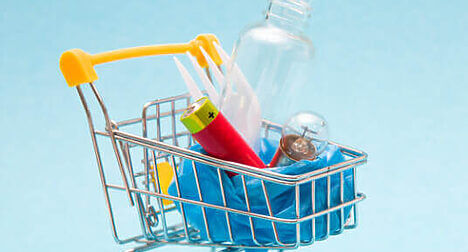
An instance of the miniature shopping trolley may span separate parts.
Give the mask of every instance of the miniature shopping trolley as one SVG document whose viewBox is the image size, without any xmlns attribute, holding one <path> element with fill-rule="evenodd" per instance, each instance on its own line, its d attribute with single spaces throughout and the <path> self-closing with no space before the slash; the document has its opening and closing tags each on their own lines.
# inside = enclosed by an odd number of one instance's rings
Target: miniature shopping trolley
<svg viewBox="0 0 468 252">
<path fill-rule="evenodd" d="M 158 45 L 130 48 L 96 54 L 92 55 L 78 49 L 69 50 L 62 55 L 59 65 L 69 86 L 76 88 L 86 114 L 96 160 L 114 238 L 117 243 L 131 245 L 131 251 L 140 251 L 153 249 L 166 245 L 204 246 L 212 249 L 229 251 L 260 248 L 274 250 L 293 249 L 311 244 L 318 240 L 313 234 L 308 240 L 301 239 L 301 225 L 308 223 L 313 226 L 316 218 L 325 218 L 328 224 L 331 213 L 341 211 L 338 233 L 346 229 L 354 229 L 357 224 L 357 203 L 365 199 L 365 195 L 356 191 L 356 168 L 365 163 L 368 157 L 364 152 L 332 142 L 328 144 L 337 146 L 346 158 L 343 162 L 300 175 L 287 175 L 222 160 L 190 150 L 194 142 L 189 132 L 181 126 L 178 119 L 187 106 L 191 103 L 190 96 L 186 94 L 151 101 L 145 104 L 139 117 L 117 122 L 111 119 L 103 99 L 94 83 L 98 77 L 93 66 L 103 63 L 137 57 L 190 52 L 209 73 L 208 66 L 199 48 L 203 47 L 218 65 L 222 63 L 211 43 L 218 41 L 214 35 L 204 34 L 185 44 Z M 240 209 L 229 207 L 223 193 L 221 205 L 204 201 L 200 187 L 197 188 L 200 199 L 196 200 L 170 195 L 165 189 L 169 181 L 173 180 L 179 193 L 178 166 L 188 160 L 193 163 L 205 164 L 215 168 L 219 177 L 219 186 L 223 192 L 221 173 L 225 171 L 233 172 L 244 178 L 255 178 L 261 180 L 264 197 L 269 207 L 268 214 L 260 214 L 250 209 Z M 240 244 L 231 238 L 224 241 L 216 241 L 200 237 L 200 230 L 191 225 L 183 205 L 195 205 L 203 209 L 206 233 L 210 234 L 210 227 L 207 222 L 206 209 L 215 209 L 225 213 L 227 224 L 231 229 L 230 217 L 234 214 L 248 217 L 253 244 Z M 295 191 L 293 200 L 297 214 L 292 218 L 278 217 L 271 210 L 271 204 L 265 183 L 290 187 Z M 319 180 L 325 180 L 328 186 L 323 193 L 328 197 L 327 209 L 318 211 L 311 205 L 310 214 L 300 215 L 299 187 L 308 183 L 312 191 L 311 195 L 315 195 L 315 183 Z M 338 175 L 342 184 L 344 171 L 353 171 L 353 197 L 350 201 L 343 198 L 345 187 L 340 187 L 340 201 L 338 205 L 330 206 L 330 178 Z M 270 222 L 275 239 L 266 244 L 256 240 L 257 231 L 253 220 L 265 220 Z M 297 233 L 294 243 L 281 241 L 277 226 L 282 224 L 295 225 Z M 263 124 L 263 135 L 267 138 L 281 135 L 281 126 L 265 120 Z M 134 223 L 138 223 L 138 228 L 123 235 L 119 225 L 121 218 L 135 218 Z M 103 117 L 104 129 L 97 129 L 94 115 L 99 112 Z M 116 212 L 122 208 L 130 209 L 129 213 L 117 216 Z M 94 97 L 96 109 L 91 109 L 88 96 Z M 114 201 L 113 196 L 117 193 L 126 200 Z M 109 181 L 108 174 L 117 175 L 117 181 Z M 345 208 L 351 209 L 349 217 L 345 218 L 343 214 Z M 106 147 L 110 151 L 106 157 L 101 151 Z M 245 192 L 245 198 L 248 206 L 249 196 Z M 198 186 L 202 178 L 195 177 Z M 327 228 L 325 239 L 329 235 Z"/>
</svg>

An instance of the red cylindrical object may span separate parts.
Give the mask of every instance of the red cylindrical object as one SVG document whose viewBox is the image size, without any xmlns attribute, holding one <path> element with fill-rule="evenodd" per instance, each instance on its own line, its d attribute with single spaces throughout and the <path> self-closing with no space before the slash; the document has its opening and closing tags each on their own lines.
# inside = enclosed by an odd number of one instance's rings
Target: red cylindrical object
<svg viewBox="0 0 468 252">
<path fill-rule="evenodd" d="M 187 128 L 192 132 L 192 136 L 197 140 L 207 153 L 214 157 L 225 160 L 239 163 L 259 168 L 265 168 L 266 166 L 263 162 L 237 131 L 228 121 L 211 103 L 207 98 L 201 98 L 203 99 L 196 102 L 200 103 L 195 107 L 191 107 L 189 113 L 182 116 L 182 121 Z M 226 171 L 229 176 L 231 177 L 238 174 L 232 172 Z M 188 123 L 186 119 L 191 117 L 192 121 Z M 193 122 L 199 123 L 195 126 Z"/>
</svg>

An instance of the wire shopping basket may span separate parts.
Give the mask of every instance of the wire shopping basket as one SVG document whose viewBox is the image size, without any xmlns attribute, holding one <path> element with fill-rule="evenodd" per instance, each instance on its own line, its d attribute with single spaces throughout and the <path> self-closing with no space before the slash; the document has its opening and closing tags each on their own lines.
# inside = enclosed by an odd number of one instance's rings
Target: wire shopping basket
<svg viewBox="0 0 468 252">
<path fill-rule="evenodd" d="M 343 162 L 300 175 L 287 175 L 218 159 L 190 150 L 194 142 L 189 132 L 179 124 L 177 119 L 191 102 L 189 94 L 185 94 L 148 102 L 142 107 L 141 117 L 115 122 L 110 118 L 105 104 L 94 82 L 98 79 L 93 65 L 130 58 L 155 55 L 191 52 L 203 67 L 208 67 L 198 47 L 203 47 L 217 64 L 221 64 L 212 43 L 218 39 L 212 35 L 200 35 L 195 39 L 185 44 L 147 46 L 124 49 L 91 55 L 78 49 L 69 50 L 61 56 L 60 65 L 63 74 L 69 86 L 76 88 L 86 114 L 106 204 L 115 241 L 120 244 L 131 244 L 131 251 L 143 251 L 170 244 L 208 247 L 212 249 L 239 250 L 251 248 L 276 249 L 293 249 L 311 244 L 318 240 L 314 233 L 315 220 L 320 217 L 325 218 L 327 225 L 325 239 L 329 234 L 330 213 L 339 213 L 339 234 L 342 230 L 355 228 L 357 224 L 357 203 L 365 199 L 365 195 L 356 191 L 356 168 L 366 162 L 368 156 L 364 152 L 332 142 L 328 144 L 337 146 L 346 158 Z M 245 178 L 254 178 L 260 180 L 268 211 L 267 215 L 250 210 L 248 192 L 244 190 L 247 209 L 230 208 L 226 202 L 226 194 L 222 194 L 222 205 L 214 204 L 204 200 L 199 184 L 201 179 L 195 174 L 199 200 L 195 200 L 181 197 L 178 176 L 178 166 L 185 161 L 190 161 L 193 165 L 204 164 L 215 168 L 219 179 L 219 187 L 224 193 L 224 186 L 221 177 L 221 172 L 230 171 L 240 175 L 245 189 Z M 294 204 L 296 215 L 292 218 L 278 217 L 272 210 L 266 183 L 288 187 L 294 191 Z M 129 202 L 139 227 L 137 233 L 123 237 L 118 226 L 118 218 L 115 213 L 122 203 L 113 201 L 111 195 L 114 191 L 123 193 Z M 312 198 L 317 190 L 315 185 L 319 179 L 326 181 L 325 193 L 327 200 L 326 209 L 318 211 L 311 205 L 310 214 L 300 215 L 300 185 L 310 185 Z M 211 239 L 206 209 L 214 209 L 224 213 L 226 223 L 229 228 L 229 239 L 221 242 Z M 232 213 L 248 217 L 251 237 L 255 244 L 237 244 L 233 237 L 231 225 Z M 200 230 L 190 225 L 184 206 L 195 205 L 202 209 L 207 238 L 202 240 Z M 264 244 L 256 239 L 258 232 L 255 228 L 255 220 L 270 221 L 275 240 Z M 96 129 L 92 112 L 89 105 L 87 96 L 94 96 L 104 118 L 105 129 Z M 281 240 L 278 226 L 283 224 L 294 225 L 296 232 L 295 242 L 285 242 Z M 332 175 L 339 176 L 340 189 L 338 205 L 330 205 L 330 185 Z M 344 171 L 353 171 L 353 197 L 350 201 L 343 198 L 345 191 L 343 175 Z M 263 135 L 267 138 L 281 134 L 281 126 L 263 120 Z M 115 161 L 114 165 L 104 164 L 101 148 L 106 144 L 111 147 Z M 179 196 L 169 195 L 163 188 L 171 172 Z M 301 238 L 301 225 L 310 223 L 312 232 L 310 239 L 305 240 Z M 114 184 L 108 180 L 107 173 L 117 172 L 120 182 Z M 344 208 L 351 208 L 349 218 L 344 218 Z M 130 133 L 129 127 L 137 128 L 138 134 Z M 83 88 L 89 88 L 90 92 L 86 96 Z"/>
</svg>

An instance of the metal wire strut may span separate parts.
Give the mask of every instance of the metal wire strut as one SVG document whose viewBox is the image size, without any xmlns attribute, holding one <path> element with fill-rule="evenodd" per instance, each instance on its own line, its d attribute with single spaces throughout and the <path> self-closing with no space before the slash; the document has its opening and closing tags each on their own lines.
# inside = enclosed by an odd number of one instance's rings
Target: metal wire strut
<svg viewBox="0 0 468 252">
<path fill-rule="evenodd" d="M 95 128 L 92 114 L 81 86 L 76 87 L 87 118 L 102 187 L 114 238 L 120 244 L 132 243 L 133 247 L 128 251 L 145 251 L 167 245 L 178 245 L 207 247 L 214 251 L 240 251 L 251 248 L 276 250 L 291 249 L 309 245 L 316 241 L 315 227 L 317 218 L 325 216 L 327 228 L 326 238 L 330 235 L 330 214 L 336 212 L 340 217 L 339 234 L 342 230 L 355 228 L 357 224 L 357 203 L 365 199 L 365 195 L 356 191 L 356 168 L 367 161 L 367 153 L 332 142 L 328 143 L 339 147 L 346 160 L 340 163 L 300 175 L 286 175 L 221 160 L 192 151 L 188 149 L 194 142 L 190 134 L 179 125 L 177 119 L 191 101 L 187 94 L 156 100 L 145 104 L 140 117 L 117 122 L 111 120 L 106 106 L 94 83 L 89 83 L 89 87 L 104 118 L 105 127 L 102 131 Z M 266 183 L 271 183 L 294 188 L 296 218 L 283 218 L 275 216 Z M 119 237 L 118 219 L 131 217 L 127 215 L 116 216 L 114 208 L 123 208 L 111 199 L 111 192 L 125 192 L 131 207 L 138 217 L 136 223 L 140 223 L 139 232 L 126 238 Z M 223 205 L 216 205 L 205 201 L 200 186 L 200 179 L 196 168 L 198 164 L 205 164 L 216 168 Z M 322 178 L 326 180 L 327 209 L 319 211 L 315 208 L 315 203 L 311 205 L 310 214 L 301 217 L 299 186 L 309 184 L 311 189 L 311 201 L 315 202 L 317 180 Z M 246 209 L 242 210 L 229 207 L 221 174 L 226 171 L 237 173 L 242 179 Z M 187 159 L 193 164 L 198 200 L 183 198 L 178 178 L 178 166 Z M 229 240 L 222 242 L 214 242 L 211 236 L 212 232 L 208 223 L 207 209 L 214 209 L 224 212 L 225 219 L 229 234 Z M 260 179 L 263 196 L 268 210 L 267 214 L 256 213 L 251 208 L 246 183 L 247 177 Z M 248 217 L 251 237 L 254 244 L 249 246 L 235 243 L 232 227 L 232 214 L 240 214 Z M 207 239 L 202 239 L 198 230 L 191 226 L 186 213 L 185 204 L 201 206 Z M 257 239 L 258 235 L 255 226 L 255 220 L 263 220 L 270 221 L 275 240 L 266 245 Z M 165 193 L 162 177 L 165 171 L 161 170 L 163 162 L 171 167 L 177 192 L 176 197 Z M 280 239 L 280 224 L 296 225 L 296 242 L 286 243 Z M 340 188 L 339 198 L 340 204 L 332 206 L 330 200 L 331 175 L 338 175 Z M 349 170 L 353 171 L 353 199 L 345 202 L 344 172 Z M 265 120 L 263 124 L 264 136 L 270 138 L 281 134 L 281 126 Z M 100 150 L 107 143 L 113 150 L 116 163 L 104 165 Z M 312 230 L 311 239 L 301 240 L 301 223 L 307 223 Z M 106 173 L 115 175 L 118 170 L 121 184 L 112 183 L 106 178 Z M 352 207 L 350 218 L 344 219 L 344 207 Z M 136 127 L 139 135 L 129 130 Z"/>
</svg>

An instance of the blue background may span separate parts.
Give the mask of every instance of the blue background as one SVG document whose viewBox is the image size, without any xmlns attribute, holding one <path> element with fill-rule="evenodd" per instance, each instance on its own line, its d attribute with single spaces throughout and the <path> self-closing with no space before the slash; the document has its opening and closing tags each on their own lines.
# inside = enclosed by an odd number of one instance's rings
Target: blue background
<svg viewBox="0 0 468 252">
<path fill-rule="evenodd" d="M 468 139 L 467 65 L 468 59 L 468 5 L 466 1 L 432 1 L 428 0 L 362 1 L 316 0 L 313 5 L 314 9 L 307 32 L 316 45 L 316 67 L 313 72 L 314 81 L 298 95 L 313 110 L 325 115 L 331 125 L 332 137 L 335 141 L 358 147 L 369 153 L 369 163 L 359 170 L 359 189 L 369 197 L 360 207 L 360 227 L 312 246 L 315 251 L 466 251 L 468 247 L 466 236 L 468 166 L 465 143 Z M 65 50 L 78 47 L 92 53 L 139 45 L 188 41 L 199 33 L 214 32 L 229 51 L 243 26 L 261 18 L 267 1 L 207 1 L 4 1 L 0 3 L 0 97 L 2 143 L 0 149 L 0 250 L 5 251 L 115 251 L 120 248 L 112 239 L 85 117 L 75 90 L 67 87 L 58 67 L 59 55 Z M 143 102 L 184 92 L 184 86 L 170 57 L 115 62 L 98 68 L 100 80 L 96 83 L 109 107 L 112 118 L 120 120 L 139 115 Z M 176 247 L 180 252 L 185 247 Z"/>
</svg>

